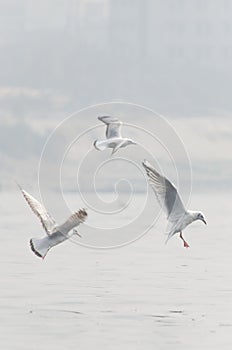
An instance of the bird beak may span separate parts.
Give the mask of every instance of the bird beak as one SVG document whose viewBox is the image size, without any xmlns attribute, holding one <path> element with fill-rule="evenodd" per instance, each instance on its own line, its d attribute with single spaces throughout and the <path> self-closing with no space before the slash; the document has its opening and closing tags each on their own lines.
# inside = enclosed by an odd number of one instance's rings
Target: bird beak
<svg viewBox="0 0 232 350">
<path fill-rule="evenodd" d="M 79 231 L 75 230 L 74 230 L 74 234 L 75 234 L 81 238 L 83 237 L 77 232 Z"/>
<path fill-rule="evenodd" d="M 203 221 L 206 226 L 207 224 L 207 223 L 203 218 L 202 221 Z"/>
</svg>

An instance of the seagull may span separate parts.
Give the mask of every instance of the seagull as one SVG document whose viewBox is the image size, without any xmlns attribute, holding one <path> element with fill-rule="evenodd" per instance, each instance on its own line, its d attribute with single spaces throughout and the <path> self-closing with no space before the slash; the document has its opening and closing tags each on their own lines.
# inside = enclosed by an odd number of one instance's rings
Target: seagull
<svg viewBox="0 0 232 350">
<path fill-rule="evenodd" d="M 161 175 L 151 166 L 149 162 L 145 160 L 142 164 L 146 171 L 150 184 L 156 195 L 157 199 L 159 203 L 166 213 L 168 222 L 167 233 L 168 237 L 166 243 L 177 233 L 180 233 L 180 237 L 182 240 L 186 249 L 190 247 L 183 237 L 182 231 L 190 224 L 196 220 L 200 220 L 206 224 L 207 224 L 203 214 L 201 212 L 195 211 L 186 210 L 176 189 L 174 185 L 165 177 Z"/>
<path fill-rule="evenodd" d="M 75 234 L 81 237 L 75 228 L 77 226 L 85 221 L 87 217 L 87 213 L 85 209 L 82 209 L 74 213 L 61 225 L 57 225 L 55 221 L 52 217 L 47 211 L 43 205 L 27 192 L 19 186 L 20 190 L 33 212 L 38 216 L 47 235 L 40 239 L 36 238 L 30 239 L 30 246 L 32 251 L 40 258 L 44 259 L 48 252 L 52 247 L 57 245 L 68 239 Z M 71 229 L 73 231 L 70 233 Z"/>
<path fill-rule="evenodd" d="M 132 140 L 128 138 L 123 138 L 121 135 L 121 130 L 122 122 L 117 118 L 109 116 L 101 116 L 97 118 L 99 120 L 107 125 L 106 134 L 106 139 L 102 141 L 97 141 L 97 139 L 94 143 L 94 146 L 97 150 L 102 151 L 108 148 L 113 148 L 112 155 L 117 152 L 120 148 L 123 148 L 129 145 L 136 145 L 137 143 Z"/>
</svg>

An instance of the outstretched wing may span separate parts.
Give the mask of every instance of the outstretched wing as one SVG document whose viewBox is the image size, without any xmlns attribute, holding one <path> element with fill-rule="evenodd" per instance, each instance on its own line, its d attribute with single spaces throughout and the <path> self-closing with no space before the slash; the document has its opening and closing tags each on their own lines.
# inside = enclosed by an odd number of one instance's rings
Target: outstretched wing
<svg viewBox="0 0 232 350">
<path fill-rule="evenodd" d="M 87 217 L 87 213 L 85 209 L 81 209 L 70 216 L 64 223 L 57 227 L 57 230 L 63 234 L 66 234 L 71 230 L 77 226 L 85 221 Z"/>
<path fill-rule="evenodd" d="M 108 116 L 102 116 L 98 117 L 98 119 L 107 125 L 106 133 L 106 137 L 107 139 L 112 138 L 121 138 L 121 128 L 122 122 L 118 119 L 114 117 Z"/>
<path fill-rule="evenodd" d="M 171 222 L 175 222 L 179 220 L 186 212 L 186 210 L 174 185 L 166 178 L 158 173 L 147 161 L 145 161 L 142 163 L 145 169 L 149 179 L 149 182 L 156 195 L 157 198 L 161 206 L 165 211 L 167 215 L 167 219 Z"/>
<path fill-rule="evenodd" d="M 32 196 L 24 190 L 19 186 L 20 189 L 25 199 L 34 213 L 38 216 L 41 222 L 43 227 L 48 235 L 51 234 L 56 224 L 56 222 L 55 221 L 47 211 L 43 205 Z"/>
<path fill-rule="evenodd" d="M 113 150 L 111 155 L 115 154 L 122 146 L 125 142 L 125 140 L 124 140 L 118 144 Z"/>
</svg>

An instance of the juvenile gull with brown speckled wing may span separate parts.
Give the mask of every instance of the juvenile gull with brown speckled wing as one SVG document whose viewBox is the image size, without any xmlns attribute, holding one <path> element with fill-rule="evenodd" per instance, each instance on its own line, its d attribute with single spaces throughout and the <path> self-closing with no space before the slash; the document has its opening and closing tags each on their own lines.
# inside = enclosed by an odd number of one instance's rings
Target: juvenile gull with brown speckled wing
<svg viewBox="0 0 232 350">
<path fill-rule="evenodd" d="M 74 228 L 85 221 L 87 217 L 87 213 L 85 209 L 82 209 L 74 213 L 61 225 L 57 225 L 56 222 L 41 203 L 28 193 L 19 186 L 20 189 L 25 199 L 31 208 L 34 213 L 38 216 L 47 235 L 40 239 L 36 238 L 30 239 L 30 245 L 33 252 L 39 257 L 44 259 L 49 250 L 53 247 L 63 242 L 68 239 L 75 234 L 81 237 L 77 231 Z M 73 231 L 70 233 L 71 229 Z"/>
</svg>

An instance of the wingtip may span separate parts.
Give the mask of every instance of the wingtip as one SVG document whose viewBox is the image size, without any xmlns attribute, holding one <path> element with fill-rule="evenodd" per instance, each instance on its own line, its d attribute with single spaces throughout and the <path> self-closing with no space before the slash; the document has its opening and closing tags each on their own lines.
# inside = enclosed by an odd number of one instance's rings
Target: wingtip
<svg viewBox="0 0 232 350">
<path fill-rule="evenodd" d="M 99 121 L 104 122 L 105 117 L 106 118 L 109 118 L 110 116 L 105 115 L 101 115 L 97 117 Z"/>
<path fill-rule="evenodd" d="M 85 208 L 80 209 L 77 213 L 77 214 L 80 220 L 84 222 L 88 216 L 87 209 Z"/>
<path fill-rule="evenodd" d="M 21 185 L 16 181 L 18 180 L 13 179 L 15 180 L 13 180 L 17 187 L 22 191 L 23 190 Z"/>
<path fill-rule="evenodd" d="M 165 245 L 167 245 L 169 241 L 173 236 L 173 233 L 164 233 L 169 235 L 168 236 L 166 240 L 165 241 Z"/>
<path fill-rule="evenodd" d="M 147 167 L 151 167 L 151 165 L 145 158 L 144 161 L 143 160 L 142 165 L 146 168 Z"/>
<path fill-rule="evenodd" d="M 88 213 L 87 212 L 87 208 L 82 208 L 81 210 L 87 217 Z"/>
<path fill-rule="evenodd" d="M 109 124 L 112 123 L 118 123 L 122 124 L 122 123 L 118 118 L 118 117 L 107 115 L 104 115 L 96 117 L 99 118 L 97 119 L 104 123 L 108 124 L 109 122 Z M 110 119 L 112 120 L 107 120 Z"/>
<path fill-rule="evenodd" d="M 111 156 L 111 157 L 117 152 L 117 148 L 115 151 L 115 147 L 112 151 Z"/>
</svg>

